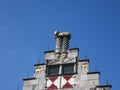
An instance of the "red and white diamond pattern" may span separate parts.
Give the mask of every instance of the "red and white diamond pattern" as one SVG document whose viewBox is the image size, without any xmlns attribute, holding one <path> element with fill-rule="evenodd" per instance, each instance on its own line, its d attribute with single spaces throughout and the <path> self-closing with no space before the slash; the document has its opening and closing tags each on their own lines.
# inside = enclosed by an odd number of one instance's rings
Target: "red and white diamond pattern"
<svg viewBox="0 0 120 90">
<path fill-rule="evenodd" d="M 62 75 L 62 79 L 61 88 L 73 88 L 74 80 L 73 75 L 64 75 L 63 77 Z"/>
<path fill-rule="evenodd" d="M 59 87 L 60 80 L 58 79 L 61 77 L 57 76 L 51 76 L 47 78 L 48 80 L 47 79 L 47 84 L 48 90 L 57 90 Z"/>
<path fill-rule="evenodd" d="M 49 76 L 47 81 L 47 87 L 48 87 L 48 90 L 58 90 L 58 88 L 73 88 L 75 83 L 74 81 L 76 81 L 74 80 L 75 78 L 73 78 L 73 75 L 63 75 L 63 76 L 50 76 L 50 77 Z M 61 87 L 60 87 L 60 83 L 61 83 Z M 61 78 L 61 80 L 60 79 Z M 61 81 L 61 82 L 60 82 Z"/>
</svg>

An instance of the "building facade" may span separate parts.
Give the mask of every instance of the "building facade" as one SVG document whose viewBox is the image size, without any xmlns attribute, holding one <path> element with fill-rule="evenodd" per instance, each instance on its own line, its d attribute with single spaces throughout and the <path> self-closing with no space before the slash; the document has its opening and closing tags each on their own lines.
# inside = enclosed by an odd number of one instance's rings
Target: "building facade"
<svg viewBox="0 0 120 90">
<path fill-rule="evenodd" d="M 55 50 L 47 51 L 45 51 L 45 63 L 37 64 L 34 65 L 34 77 L 32 78 L 27 78 L 23 79 L 23 90 L 111 90 L 111 85 L 108 84 L 104 85 L 100 85 L 100 81 L 99 76 L 100 76 L 100 72 L 90 72 L 89 69 L 89 59 L 85 59 L 79 60 L 78 56 L 79 54 L 79 48 L 69 48 L 69 41 L 71 38 L 71 34 L 68 32 L 64 32 L 60 33 L 57 31 L 54 32 L 56 42 L 56 46 Z"/>
</svg>

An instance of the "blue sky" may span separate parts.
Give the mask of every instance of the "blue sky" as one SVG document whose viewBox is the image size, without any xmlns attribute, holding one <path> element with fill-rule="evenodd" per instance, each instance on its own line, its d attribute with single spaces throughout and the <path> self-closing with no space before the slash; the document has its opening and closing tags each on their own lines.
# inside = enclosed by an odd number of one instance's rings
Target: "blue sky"
<svg viewBox="0 0 120 90">
<path fill-rule="evenodd" d="M 34 64 L 36 64 L 39 57 L 42 64 L 44 61 L 44 51 L 49 50 L 54 50 L 55 46 L 55 42 L 53 33 L 55 29 L 61 31 L 67 31 L 71 33 L 72 37 L 70 41 L 70 47 L 72 48 L 76 46 L 80 49 L 79 56 L 80 60 L 84 58 L 86 53 L 90 61 L 91 71 L 95 71 L 95 66 L 101 73 L 100 79 L 102 84 L 106 84 L 106 80 L 108 77 L 109 83 L 113 86 L 112 90 L 118 90 L 119 88 L 118 82 L 120 81 L 120 69 L 119 71 L 120 65 L 120 0 L 0 0 L 0 76 L 1 90 L 16 90 L 18 85 L 20 90 L 22 90 L 22 86 L 23 84 L 22 79 L 27 77 L 27 73 L 29 72 L 29 77 L 32 77 L 34 70 Z"/>
</svg>

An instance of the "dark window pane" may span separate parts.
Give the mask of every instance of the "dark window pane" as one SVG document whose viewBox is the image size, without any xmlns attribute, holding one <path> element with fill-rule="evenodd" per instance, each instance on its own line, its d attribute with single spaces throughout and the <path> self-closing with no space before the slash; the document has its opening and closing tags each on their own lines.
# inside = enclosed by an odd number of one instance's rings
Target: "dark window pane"
<svg viewBox="0 0 120 90">
<path fill-rule="evenodd" d="M 59 74 L 59 67 L 58 66 L 56 67 L 52 66 L 54 67 L 48 67 L 48 73 L 46 74 L 51 75 L 55 75 Z"/>
<path fill-rule="evenodd" d="M 74 73 L 74 65 L 64 65 L 63 68 L 63 74 L 67 74 Z"/>
</svg>

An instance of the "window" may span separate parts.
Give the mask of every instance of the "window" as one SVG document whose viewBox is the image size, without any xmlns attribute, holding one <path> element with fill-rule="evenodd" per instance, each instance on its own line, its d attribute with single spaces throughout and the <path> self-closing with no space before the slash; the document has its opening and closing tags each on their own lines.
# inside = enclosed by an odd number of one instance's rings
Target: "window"
<svg viewBox="0 0 120 90">
<path fill-rule="evenodd" d="M 74 73 L 74 64 L 69 64 L 71 65 L 63 65 L 63 74 L 67 74 Z"/>
<path fill-rule="evenodd" d="M 47 67 L 47 74 L 50 75 L 55 75 L 59 74 L 59 66 L 53 66 L 51 67 Z"/>
</svg>

